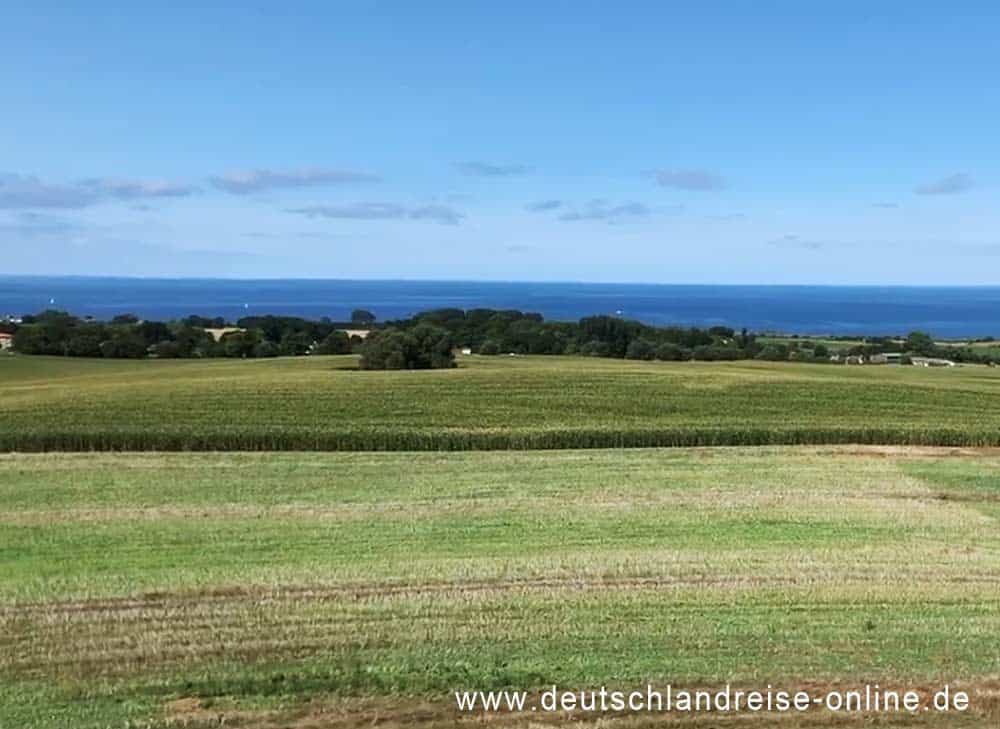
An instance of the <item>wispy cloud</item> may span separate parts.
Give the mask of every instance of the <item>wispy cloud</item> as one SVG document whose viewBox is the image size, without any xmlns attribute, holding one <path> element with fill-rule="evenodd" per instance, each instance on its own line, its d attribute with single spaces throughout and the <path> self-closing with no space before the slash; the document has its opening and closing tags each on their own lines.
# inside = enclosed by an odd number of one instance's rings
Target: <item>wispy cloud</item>
<svg viewBox="0 0 1000 729">
<path fill-rule="evenodd" d="M 146 198 L 160 198 L 185 197 L 196 193 L 198 188 L 185 184 L 161 180 L 138 180 L 115 178 L 92 178 L 79 183 L 80 187 L 90 190 L 98 196 L 106 196 L 124 200 L 130 200 Z"/>
<path fill-rule="evenodd" d="M 9 173 L 0 173 L 0 209 L 56 208 L 68 209 L 81 208 L 97 203 L 100 196 L 94 191 L 82 186 L 46 183 L 33 176 L 27 176 Z"/>
<path fill-rule="evenodd" d="M 630 219 L 645 218 L 651 213 L 650 207 L 638 202 L 626 202 L 618 204 L 612 204 L 605 200 L 596 199 L 579 208 L 575 208 L 560 215 L 559 220 L 566 222 L 589 221 L 601 221 L 609 223 L 619 223 Z"/>
<path fill-rule="evenodd" d="M 6 250 L 4 263 L 10 270 L 29 275 L 91 275 L 99 271 L 102 275 L 123 276 L 203 276 L 207 269 L 221 276 L 232 275 L 247 275 L 264 270 L 272 270 L 283 261 L 279 258 L 272 258 L 245 251 L 230 251 L 192 250 L 125 237 L 114 236 L 105 231 L 70 238 L 66 236 L 54 236 L 32 240 L 30 245 L 11 246 L 10 252 Z M 95 261 L 100 262 L 99 268 L 95 270 Z"/>
<path fill-rule="evenodd" d="M 532 169 L 522 164 L 493 164 L 479 161 L 463 162 L 458 165 L 459 169 L 465 174 L 473 176 L 484 177 L 508 177 L 528 174 Z"/>
<path fill-rule="evenodd" d="M 795 248 L 814 251 L 821 249 L 826 245 L 822 242 L 810 239 L 804 239 L 798 235 L 792 234 L 787 234 L 774 240 L 768 241 L 769 245 L 784 248 Z"/>
<path fill-rule="evenodd" d="M 541 200 L 529 203 L 525 206 L 525 209 L 530 212 L 547 212 L 561 208 L 565 204 L 562 200 L 550 199 L 548 200 Z"/>
<path fill-rule="evenodd" d="M 531 253 L 537 251 L 539 247 L 529 244 L 512 244 L 505 246 L 504 250 L 508 253 L 515 254 L 522 254 Z"/>
<path fill-rule="evenodd" d="M 327 240 L 342 239 L 350 237 L 347 233 L 339 233 L 316 231 L 296 231 L 280 233 L 276 232 L 252 231 L 241 234 L 247 238 L 266 240 L 281 240 L 286 241 L 290 239 L 312 239 Z"/>
<path fill-rule="evenodd" d="M 446 205 L 432 204 L 410 207 L 394 203 L 374 202 L 359 202 L 340 205 L 319 205 L 290 209 L 289 212 L 304 215 L 311 218 L 350 219 L 359 220 L 402 220 L 429 221 L 449 225 L 456 225 L 465 218 L 464 214 Z"/>
<path fill-rule="evenodd" d="M 525 210 L 534 213 L 545 213 L 561 211 L 557 219 L 564 222 L 593 221 L 601 221 L 613 224 L 646 217 L 652 214 L 653 210 L 643 203 L 632 201 L 614 203 L 602 198 L 596 198 L 582 204 L 574 204 L 568 201 L 556 199 L 540 200 L 526 204 Z M 678 205 L 677 210 L 682 208 Z"/>
<path fill-rule="evenodd" d="M 272 189 L 282 189 L 327 186 L 333 185 L 377 182 L 381 180 L 379 176 L 371 173 L 339 169 L 319 168 L 305 168 L 288 170 L 256 169 L 232 171 L 210 178 L 210 183 L 217 188 L 233 194 L 243 195 L 256 193 Z"/>
<path fill-rule="evenodd" d="M 660 186 L 691 191 L 713 191 L 725 189 L 727 185 L 725 178 L 718 174 L 710 171 L 697 169 L 662 169 L 655 172 L 656 181 Z"/>
<path fill-rule="evenodd" d="M 717 214 L 705 216 L 707 220 L 714 222 L 733 222 L 747 219 L 747 215 L 743 213 L 725 213 L 723 214 Z"/>
<path fill-rule="evenodd" d="M 0 232 L 30 238 L 57 235 L 63 236 L 78 233 L 86 229 L 85 226 L 73 220 L 56 215 L 26 211 L 15 213 L 9 220 L 0 220 Z"/>
<path fill-rule="evenodd" d="M 298 213 L 313 218 L 330 218 L 368 220 L 390 220 L 406 218 L 406 207 L 393 203 L 359 202 L 340 205 L 318 205 L 292 209 L 288 212 Z"/>
<path fill-rule="evenodd" d="M 875 208 L 884 209 L 896 209 L 900 207 L 899 203 L 889 202 L 875 202 L 877 203 L 872 203 L 871 207 Z"/>
<path fill-rule="evenodd" d="M 444 224 L 457 225 L 466 215 L 446 205 L 432 204 L 411 208 L 408 212 L 408 218 L 415 220 L 428 220 Z"/>
<path fill-rule="evenodd" d="M 917 186 L 914 190 L 916 194 L 925 195 L 944 195 L 959 194 L 967 191 L 973 188 L 975 184 L 974 179 L 968 173 L 955 173 L 939 180 Z"/>
<path fill-rule="evenodd" d="M 69 184 L 47 183 L 36 177 L 8 173 L 0 175 L 0 209 L 70 209 L 87 207 L 109 199 L 128 200 L 148 198 L 183 197 L 194 193 L 196 188 L 184 184 L 159 180 L 139 180 L 115 178 L 93 178 Z"/>
</svg>

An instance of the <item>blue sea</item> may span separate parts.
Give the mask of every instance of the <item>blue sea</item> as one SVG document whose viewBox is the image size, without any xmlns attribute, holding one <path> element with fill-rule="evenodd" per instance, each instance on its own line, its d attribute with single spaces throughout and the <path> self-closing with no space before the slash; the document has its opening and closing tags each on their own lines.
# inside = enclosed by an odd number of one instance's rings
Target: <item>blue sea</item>
<svg viewBox="0 0 1000 729">
<path fill-rule="evenodd" d="M 807 334 L 861 334 L 888 335 L 923 330 L 944 338 L 1000 336 L 1000 287 L 860 287 L 675 285 L 436 281 L 164 279 L 64 277 L 0 277 L 0 316 L 34 313 L 49 307 L 103 319 L 129 312 L 148 319 L 167 320 L 193 314 L 225 317 L 231 321 L 250 314 L 279 314 L 345 320 L 354 308 L 370 309 L 381 320 L 405 317 L 427 309 L 446 307 L 515 309 L 538 312 L 550 320 L 575 320 L 593 314 L 615 314 L 653 324 L 747 327 L 752 330 Z"/>
</svg>

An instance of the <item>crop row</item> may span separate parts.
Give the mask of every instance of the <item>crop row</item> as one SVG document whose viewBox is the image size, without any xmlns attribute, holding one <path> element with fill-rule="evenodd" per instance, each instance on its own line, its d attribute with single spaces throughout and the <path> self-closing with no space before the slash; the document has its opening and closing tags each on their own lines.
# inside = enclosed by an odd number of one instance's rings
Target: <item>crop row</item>
<svg viewBox="0 0 1000 729">
<path fill-rule="evenodd" d="M 27 452 L 79 451 L 427 451 L 561 449 L 841 444 L 910 445 L 969 447 L 1000 446 L 1000 429 L 981 430 L 952 428 L 819 427 L 772 428 L 767 427 L 678 427 L 662 428 L 607 429 L 603 428 L 478 430 L 344 430 L 326 429 L 267 432 L 249 429 L 177 430 L 24 430 L 0 434 L 0 451 Z"/>
<path fill-rule="evenodd" d="M 16 357 L 0 363 L 0 451 L 229 450 L 476 450 L 799 444 L 1000 445 L 1000 377 L 986 368 L 957 368 L 949 372 L 921 372 L 913 368 L 821 368 L 787 364 L 706 365 L 614 362 L 554 357 L 473 360 L 452 371 L 374 373 L 338 370 L 339 358 L 284 359 L 267 362 L 115 362 Z"/>
</svg>

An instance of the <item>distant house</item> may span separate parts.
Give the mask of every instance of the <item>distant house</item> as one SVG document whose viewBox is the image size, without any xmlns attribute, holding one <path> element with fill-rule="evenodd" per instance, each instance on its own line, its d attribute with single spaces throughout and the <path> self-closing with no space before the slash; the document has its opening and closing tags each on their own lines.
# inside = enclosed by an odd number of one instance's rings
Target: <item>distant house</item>
<svg viewBox="0 0 1000 729">
<path fill-rule="evenodd" d="M 348 330 L 343 330 L 348 336 L 350 339 L 356 337 L 363 340 L 370 334 L 370 330 L 366 329 L 346 329 Z"/>
<path fill-rule="evenodd" d="M 211 335 L 216 342 L 220 341 L 224 335 L 234 332 L 243 332 L 247 330 L 237 327 L 223 327 L 221 328 L 207 328 L 204 330 Z"/>
<path fill-rule="evenodd" d="M 872 354 L 868 361 L 871 364 L 900 364 L 902 356 L 902 353 L 880 353 L 880 354 Z"/>
<path fill-rule="evenodd" d="M 467 356 L 472 354 L 472 349 L 469 347 L 464 347 L 460 350 L 462 355 L 466 355 Z"/>
<path fill-rule="evenodd" d="M 912 362 L 914 366 L 931 367 L 955 367 L 956 363 L 950 360 L 941 358 L 921 357 L 913 357 Z"/>
<path fill-rule="evenodd" d="M 13 335 L 8 333 L 0 333 L 0 350 L 9 350 L 12 346 L 13 339 Z"/>
<path fill-rule="evenodd" d="M 865 357 L 862 355 L 850 355 L 845 358 L 845 364 L 850 365 L 861 365 L 865 364 Z"/>
</svg>

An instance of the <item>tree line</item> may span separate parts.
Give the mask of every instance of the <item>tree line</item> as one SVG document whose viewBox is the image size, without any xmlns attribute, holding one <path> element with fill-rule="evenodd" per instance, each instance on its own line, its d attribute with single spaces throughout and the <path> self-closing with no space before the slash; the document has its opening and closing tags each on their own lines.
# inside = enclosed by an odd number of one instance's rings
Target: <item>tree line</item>
<svg viewBox="0 0 1000 729">
<path fill-rule="evenodd" d="M 753 333 L 724 326 L 700 327 L 654 326 L 613 316 L 589 316 L 576 322 L 546 321 L 541 314 L 512 310 L 442 308 L 421 313 L 412 317 L 378 324 L 373 313 L 355 309 L 349 322 L 270 315 L 245 317 L 232 324 L 223 319 L 192 316 L 169 322 L 148 321 L 126 314 L 105 322 L 79 318 L 65 312 L 49 311 L 25 317 L 19 325 L 12 325 L 14 350 L 25 354 L 117 358 L 263 357 L 358 353 L 362 369 L 421 369 L 454 367 L 454 349 L 460 347 L 482 355 L 514 354 L 595 356 L 639 360 L 686 361 L 762 360 L 831 363 L 831 352 L 824 343 L 792 337 L 782 342 L 764 341 Z M 940 346 L 927 334 L 914 331 L 902 341 L 890 338 L 867 338 L 863 344 L 842 348 L 841 353 L 867 355 L 902 351 L 910 355 L 941 357 L 963 362 L 992 362 L 992 353 L 968 347 Z M 368 337 L 348 336 L 347 329 L 369 329 Z"/>
<path fill-rule="evenodd" d="M 80 318 L 63 311 L 48 310 L 35 315 L 25 316 L 18 325 L 6 324 L 13 332 L 13 349 L 24 354 L 125 359 L 230 357 L 247 358 L 351 353 L 361 345 L 360 337 L 350 337 L 344 329 L 357 326 L 355 322 L 312 321 L 297 317 L 267 315 L 241 318 L 234 324 L 223 319 L 192 316 L 169 322 L 142 320 L 131 314 L 117 316 L 108 321 Z"/>
</svg>

